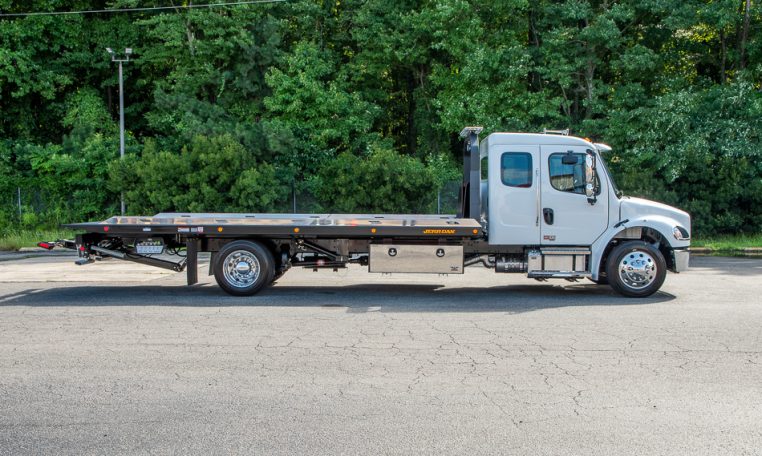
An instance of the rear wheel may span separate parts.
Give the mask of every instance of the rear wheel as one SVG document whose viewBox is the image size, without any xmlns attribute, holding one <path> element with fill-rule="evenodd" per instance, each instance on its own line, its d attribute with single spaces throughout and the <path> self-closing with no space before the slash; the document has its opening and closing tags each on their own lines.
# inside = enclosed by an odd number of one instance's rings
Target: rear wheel
<svg viewBox="0 0 762 456">
<path fill-rule="evenodd" d="M 214 276 L 219 286 L 229 294 L 239 296 L 249 296 L 255 294 L 266 285 L 272 282 L 274 274 L 274 260 L 270 251 L 260 243 L 251 241 L 235 241 L 225 245 L 216 255 L 216 263 L 214 267 Z"/>
<path fill-rule="evenodd" d="M 606 269 L 608 282 L 614 290 L 623 295 L 630 297 L 644 297 L 649 296 L 658 290 L 664 282 L 666 274 L 666 262 L 661 252 L 653 246 L 642 241 L 630 241 L 615 247 L 608 257 Z"/>
</svg>

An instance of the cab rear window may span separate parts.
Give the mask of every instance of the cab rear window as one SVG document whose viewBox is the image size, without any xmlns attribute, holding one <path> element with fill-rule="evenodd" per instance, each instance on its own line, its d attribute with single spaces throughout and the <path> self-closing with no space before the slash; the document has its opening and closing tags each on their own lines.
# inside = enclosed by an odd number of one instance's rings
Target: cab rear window
<svg viewBox="0 0 762 456">
<path fill-rule="evenodd" d="M 531 154 L 523 152 L 507 152 L 501 155 L 501 179 L 504 185 L 512 187 L 527 188 L 532 186 L 532 158 Z"/>
</svg>

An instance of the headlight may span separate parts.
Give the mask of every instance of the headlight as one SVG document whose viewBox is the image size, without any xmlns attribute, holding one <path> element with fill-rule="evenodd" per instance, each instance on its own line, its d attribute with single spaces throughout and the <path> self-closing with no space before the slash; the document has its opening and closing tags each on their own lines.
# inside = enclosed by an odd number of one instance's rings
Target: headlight
<svg viewBox="0 0 762 456">
<path fill-rule="evenodd" d="M 690 235 L 686 229 L 682 227 L 678 226 L 677 226 L 673 228 L 673 235 L 675 239 L 680 240 L 688 240 L 690 239 Z"/>
</svg>

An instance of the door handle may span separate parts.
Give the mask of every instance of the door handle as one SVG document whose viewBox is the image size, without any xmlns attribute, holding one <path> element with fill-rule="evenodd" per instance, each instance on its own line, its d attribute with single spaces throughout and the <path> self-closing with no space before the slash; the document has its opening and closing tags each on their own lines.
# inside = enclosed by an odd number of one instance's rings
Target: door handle
<svg viewBox="0 0 762 456">
<path fill-rule="evenodd" d="M 553 225 L 554 221 L 554 213 L 553 209 L 549 208 L 543 208 L 543 215 L 545 223 L 549 225 Z"/>
</svg>

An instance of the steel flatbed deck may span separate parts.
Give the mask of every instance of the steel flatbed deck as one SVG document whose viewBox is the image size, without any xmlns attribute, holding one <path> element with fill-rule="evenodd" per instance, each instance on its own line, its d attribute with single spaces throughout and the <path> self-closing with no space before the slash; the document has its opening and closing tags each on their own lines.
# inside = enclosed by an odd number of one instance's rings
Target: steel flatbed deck
<svg viewBox="0 0 762 456">
<path fill-rule="evenodd" d="M 278 214 L 244 213 L 160 213 L 149 217 L 136 216 L 112 217 L 100 222 L 77 223 L 63 225 L 69 228 L 113 236 L 179 235 L 183 237 L 239 237 L 244 236 L 342 238 L 385 238 L 390 237 L 421 238 L 480 238 L 483 234 L 483 227 L 476 220 L 469 218 L 457 218 L 452 215 L 351 214 Z"/>
</svg>

